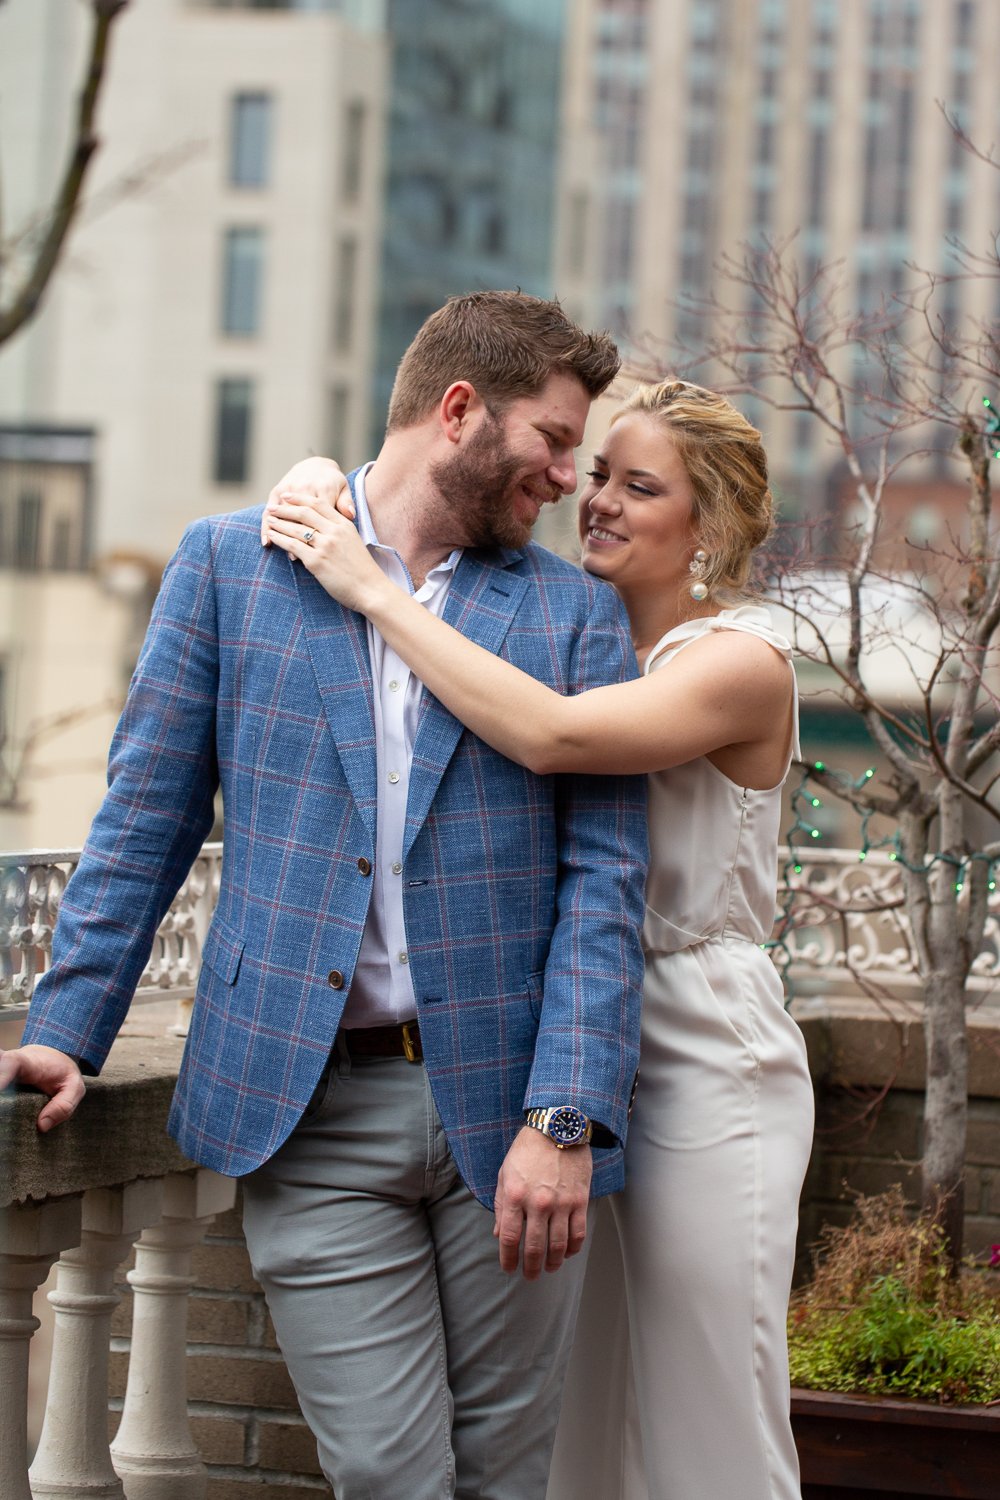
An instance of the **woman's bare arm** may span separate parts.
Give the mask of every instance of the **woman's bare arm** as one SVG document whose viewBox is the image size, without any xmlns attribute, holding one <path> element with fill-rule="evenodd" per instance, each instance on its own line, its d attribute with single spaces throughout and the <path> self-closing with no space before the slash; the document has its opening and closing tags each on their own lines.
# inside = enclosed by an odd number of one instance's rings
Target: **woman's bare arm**
<svg viewBox="0 0 1000 1500">
<path fill-rule="evenodd" d="M 575 772 L 623 774 L 663 769 L 731 745 L 760 745 L 775 739 L 779 756 L 786 741 L 791 682 L 788 664 L 776 651 L 756 637 L 735 632 L 709 636 L 687 647 L 667 667 L 634 682 L 593 689 L 576 696 L 563 696 L 473 643 L 393 585 L 373 561 L 355 528 L 326 502 L 295 497 L 267 507 L 270 539 L 304 565 L 335 599 L 364 614 L 436 697 L 478 736 L 505 755 L 537 773 Z M 311 544 L 301 540 L 306 529 L 314 533 Z"/>
</svg>

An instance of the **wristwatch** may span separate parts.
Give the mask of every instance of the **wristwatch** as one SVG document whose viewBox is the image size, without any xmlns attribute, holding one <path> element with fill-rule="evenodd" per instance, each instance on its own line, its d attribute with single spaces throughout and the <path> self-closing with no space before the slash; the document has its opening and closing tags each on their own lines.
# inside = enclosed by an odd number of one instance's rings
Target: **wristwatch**
<svg viewBox="0 0 1000 1500">
<path fill-rule="evenodd" d="M 592 1135 L 592 1121 L 581 1111 L 570 1104 L 547 1108 L 535 1108 L 525 1112 L 526 1125 L 544 1134 L 560 1149 L 590 1143 Z"/>
</svg>

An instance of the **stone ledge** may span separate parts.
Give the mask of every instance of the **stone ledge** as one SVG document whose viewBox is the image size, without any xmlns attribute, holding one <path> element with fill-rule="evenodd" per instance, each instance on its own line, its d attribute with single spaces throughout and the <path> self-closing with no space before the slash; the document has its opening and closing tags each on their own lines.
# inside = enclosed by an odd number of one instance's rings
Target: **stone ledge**
<svg viewBox="0 0 1000 1500">
<path fill-rule="evenodd" d="M 0 1097 L 0 1161 L 4 1162 L 0 1185 L 0 1206 L 78 1193 L 90 1188 L 114 1186 L 141 1178 L 194 1169 L 192 1164 L 166 1134 L 166 1123 L 183 1047 L 181 1038 L 143 1035 L 119 1037 L 100 1076 L 87 1082 L 87 1095 L 72 1120 L 42 1136 L 35 1125 L 42 1098 L 35 1090 L 17 1089 Z"/>
<path fill-rule="evenodd" d="M 813 1080 L 829 1087 L 881 1087 L 891 1080 L 895 1089 L 923 1091 L 926 1077 L 922 1006 L 918 1001 L 887 1000 L 878 1002 L 857 999 L 825 998 L 795 1002 L 791 1010 L 805 1037 Z M 981 1009 L 968 1014 L 969 1056 L 969 1098 L 1000 1099 L 1000 1011 Z"/>
</svg>

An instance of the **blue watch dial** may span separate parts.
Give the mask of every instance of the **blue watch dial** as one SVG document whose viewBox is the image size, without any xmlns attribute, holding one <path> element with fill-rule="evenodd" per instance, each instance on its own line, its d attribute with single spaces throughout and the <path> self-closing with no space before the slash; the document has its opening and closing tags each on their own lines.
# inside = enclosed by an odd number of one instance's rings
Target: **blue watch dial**
<svg viewBox="0 0 1000 1500">
<path fill-rule="evenodd" d="M 545 1132 L 557 1143 L 563 1145 L 575 1144 L 586 1137 L 588 1122 L 586 1116 L 577 1108 L 567 1105 L 553 1110 L 549 1117 Z"/>
</svg>

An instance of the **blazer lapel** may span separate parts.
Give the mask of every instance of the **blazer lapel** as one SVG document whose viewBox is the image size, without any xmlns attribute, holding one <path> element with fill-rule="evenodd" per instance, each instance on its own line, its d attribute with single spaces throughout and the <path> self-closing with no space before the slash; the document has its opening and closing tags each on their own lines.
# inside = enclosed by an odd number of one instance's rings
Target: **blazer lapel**
<svg viewBox="0 0 1000 1500">
<path fill-rule="evenodd" d="M 519 551 L 505 551 L 486 560 L 480 554 L 464 552 L 450 587 L 443 618 L 470 639 L 495 655 L 500 651 L 529 582 L 510 570 L 509 564 L 521 558 Z M 403 855 L 404 859 L 425 820 L 442 777 L 465 727 L 432 695 L 425 691 L 411 765 Z"/>
<path fill-rule="evenodd" d="M 308 645 L 330 731 L 355 803 L 374 841 L 376 832 L 376 747 L 371 672 L 366 621 L 362 616 L 346 610 L 332 599 L 306 569 L 289 559 L 298 594 Z"/>
</svg>

